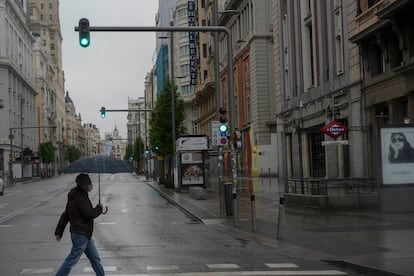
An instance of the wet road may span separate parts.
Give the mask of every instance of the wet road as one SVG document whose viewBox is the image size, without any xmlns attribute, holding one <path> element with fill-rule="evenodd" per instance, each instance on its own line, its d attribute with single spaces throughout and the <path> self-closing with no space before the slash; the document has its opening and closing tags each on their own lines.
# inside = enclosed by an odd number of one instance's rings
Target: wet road
<svg viewBox="0 0 414 276">
<path fill-rule="evenodd" d="M 130 174 L 100 175 L 102 201 L 109 209 L 109 213 L 101 216 L 95 220 L 94 238 L 102 259 L 107 275 L 250 275 L 346 275 L 345 271 L 316 260 L 300 258 L 278 254 L 277 246 L 271 243 L 265 243 L 257 241 L 237 238 L 226 228 L 214 227 L 200 223 L 182 212 L 163 198 L 145 182 Z M 67 192 L 74 186 L 75 175 L 66 175 L 56 178 L 19 185 L 6 189 L 5 196 L 0 198 L 0 275 L 8 276 L 19 275 L 53 275 L 70 250 L 71 245 L 67 228 L 61 242 L 54 241 L 54 228 L 65 205 Z M 71 275 L 94 275 L 86 258 L 82 257 L 80 261 L 73 270 Z M 93 174 L 94 189 L 89 195 L 94 205 L 98 202 L 98 176 Z"/>
</svg>

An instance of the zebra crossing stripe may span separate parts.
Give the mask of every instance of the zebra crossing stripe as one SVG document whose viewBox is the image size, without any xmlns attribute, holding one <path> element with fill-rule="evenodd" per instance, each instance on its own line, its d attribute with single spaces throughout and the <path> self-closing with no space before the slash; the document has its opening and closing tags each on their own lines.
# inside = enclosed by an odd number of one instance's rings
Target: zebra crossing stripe
<svg viewBox="0 0 414 276">
<path fill-rule="evenodd" d="M 173 270 L 177 270 L 180 268 L 176 265 L 152 265 L 150 266 L 146 266 L 146 269 L 149 271 L 153 271 L 170 270 L 168 271 Z"/>
<path fill-rule="evenodd" d="M 113 266 L 103 266 L 104 271 L 107 272 L 115 272 L 117 271 L 117 267 Z M 84 270 L 84 272 L 92 272 L 94 271 L 92 267 L 85 267 Z"/>
<path fill-rule="evenodd" d="M 210 269 L 236 269 L 241 268 L 236 264 L 207 264 L 207 267 Z"/>
<path fill-rule="evenodd" d="M 296 264 L 292 263 L 266 263 L 265 265 L 270 268 L 298 268 L 298 266 Z"/>
<path fill-rule="evenodd" d="M 54 268 L 42 268 L 36 269 L 31 268 L 27 269 L 23 269 L 21 272 L 21 274 L 41 274 L 50 273 L 54 272 Z"/>
</svg>

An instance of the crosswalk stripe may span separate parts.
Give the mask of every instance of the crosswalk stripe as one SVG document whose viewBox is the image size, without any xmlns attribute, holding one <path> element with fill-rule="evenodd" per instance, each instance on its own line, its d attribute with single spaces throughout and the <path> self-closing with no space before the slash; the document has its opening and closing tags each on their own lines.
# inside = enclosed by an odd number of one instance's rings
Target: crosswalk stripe
<svg viewBox="0 0 414 276">
<path fill-rule="evenodd" d="M 266 263 L 265 265 L 269 267 L 270 268 L 297 268 L 299 267 L 295 264 L 291 263 Z"/>
<path fill-rule="evenodd" d="M 192 272 L 174 273 L 170 272 L 153 274 L 154 273 L 146 274 L 107 274 L 107 276 L 327 276 L 346 275 L 346 273 L 340 271 L 334 270 L 300 270 L 296 271 L 233 271 L 221 272 L 217 271 L 213 272 Z M 88 275 L 74 275 L 77 276 L 91 276 L 90 274 Z"/>
<path fill-rule="evenodd" d="M 236 264 L 207 264 L 207 267 L 210 269 L 236 269 L 241 268 Z"/>
<path fill-rule="evenodd" d="M 146 266 L 146 269 L 150 271 L 161 270 L 177 270 L 180 268 L 176 265 L 153 265 L 149 266 Z"/>
<path fill-rule="evenodd" d="M 21 274 L 37 274 L 52 273 L 54 270 L 54 268 L 40 268 L 36 269 L 32 268 L 27 268 L 29 269 L 23 269 L 21 272 Z"/>
<path fill-rule="evenodd" d="M 117 267 L 113 266 L 105 266 L 103 267 L 105 272 L 115 272 L 117 271 Z M 91 267 L 85 267 L 84 270 L 84 272 L 93 272 L 93 268 Z"/>
</svg>

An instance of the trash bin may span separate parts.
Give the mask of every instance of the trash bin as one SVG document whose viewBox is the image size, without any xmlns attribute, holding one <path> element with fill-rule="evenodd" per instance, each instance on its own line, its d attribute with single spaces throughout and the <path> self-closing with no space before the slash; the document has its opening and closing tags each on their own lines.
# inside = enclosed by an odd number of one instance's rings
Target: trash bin
<svg viewBox="0 0 414 276">
<path fill-rule="evenodd" d="M 233 215 L 233 203 L 232 186 L 233 186 L 232 182 L 228 182 L 224 183 L 224 198 L 226 213 L 226 215 Z"/>
</svg>

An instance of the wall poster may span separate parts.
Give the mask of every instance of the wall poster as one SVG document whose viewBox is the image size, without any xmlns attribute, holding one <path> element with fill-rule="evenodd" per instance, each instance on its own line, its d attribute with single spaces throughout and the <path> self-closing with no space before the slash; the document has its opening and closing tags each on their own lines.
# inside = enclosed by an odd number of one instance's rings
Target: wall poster
<svg viewBox="0 0 414 276">
<path fill-rule="evenodd" d="M 382 169 L 382 179 L 383 185 L 410 184 L 414 184 L 414 127 L 410 126 L 401 126 L 399 127 L 385 127 L 380 129 L 380 137 Z"/>
</svg>

